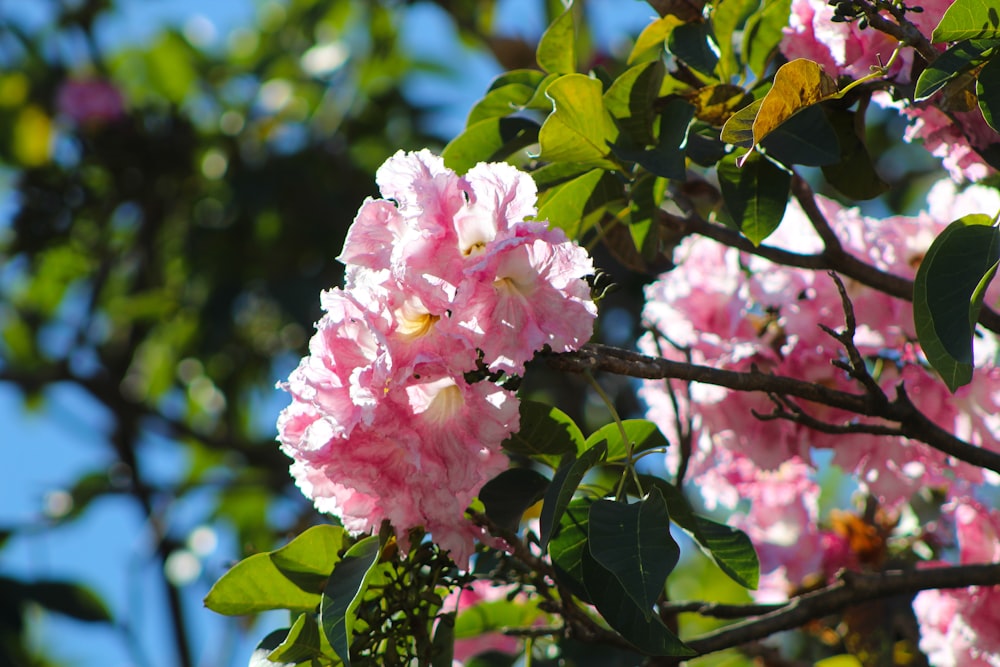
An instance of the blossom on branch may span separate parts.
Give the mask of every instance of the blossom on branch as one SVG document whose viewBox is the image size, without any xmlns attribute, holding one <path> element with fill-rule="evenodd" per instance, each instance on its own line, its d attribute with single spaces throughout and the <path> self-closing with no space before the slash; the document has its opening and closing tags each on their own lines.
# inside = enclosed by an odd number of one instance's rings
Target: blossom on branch
<svg viewBox="0 0 1000 667">
<path fill-rule="evenodd" d="M 278 432 L 283 451 L 294 459 L 290 470 L 301 490 L 320 510 L 337 515 L 351 532 L 367 532 L 388 520 L 405 546 L 408 528 L 423 527 L 461 565 L 467 564 L 475 539 L 485 539 L 485 533 L 462 516 L 482 485 L 509 465 L 499 446 L 519 425 L 517 396 L 486 378 L 470 384 L 465 375 L 478 370 L 520 374 L 535 352 L 547 346 L 555 351 L 575 350 L 589 340 L 597 312 L 584 277 L 594 272 L 589 255 L 557 229 L 526 219 L 535 213 L 536 186 L 530 176 L 509 165 L 480 163 L 462 178 L 446 167 L 442 159 L 426 151 L 395 154 L 378 171 L 376 180 L 385 199 L 366 199 L 349 231 L 340 258 L 346 265 L 346 288 L 324 291 L 320 301 L 325 312 L 310 343 L 309 353 L 281 386 L 293 399 L 278 419 Z"/>
</svg>

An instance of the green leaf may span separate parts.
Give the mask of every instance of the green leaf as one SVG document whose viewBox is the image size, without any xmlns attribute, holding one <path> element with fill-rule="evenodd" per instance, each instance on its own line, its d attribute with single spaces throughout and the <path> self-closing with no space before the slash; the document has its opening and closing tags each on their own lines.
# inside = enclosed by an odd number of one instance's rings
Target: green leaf
<svg viewBox="0 0 1000 667">
<path fill-rule="evenodd" d="M 728 84 L 718 84 L 704 87 L 683 95 L 695 108 L 695 116 L 700 120 L 714 127 L 723 127 L 728 120 L 739 110 L 754 102 L 753 97 L 739 86 Z"/>
<path fill-rule="evenodd" d="M 309 528 L 287 545 L 276 551 L 256 554 L 238 563 L 218 580 L 205 598 L 205 605 L 218 613 L 229 615 L 240 615 L 275 609 L 287 609 L 294 612 L 313 611 L 320 602 L 320 591 L 338 559 L 337 553 L 343 546 L 344 528 L 326 525 Z"/>
<path fill-rule="evenodd" d="M 296 664 L 322 656 L 321 637 L 319 626 L 314 615 L 310 613 L 302 613 L 297 618 L 282 641 L 267 654 L 267 660 L 278 663 Z"/>
<path fill-rule="evenodd" d="M 525 84 L 513 83 L 491 90 L 480 100 L 475 104 L 469 114 L 466 125 L 470 126 L 482 120 L 499 117 L 505 117 L 523 108 L 535 94 L 536 88 Z"/>
<path fill-rule="evenodd" d="M 665 73 L 665 67 L 662 61 L 656 60 L 630 68 L 619 76 L 603 96 L 605 106 L 609 112 L 617 121 L 620 131 L 634 143 L 642 145 L 654 143 L 653 131 L 653 122 L 655 118 L 654 103 L 658 96 Z"/>
<path fill-rule="evenodd" d="M 711 17 L 711 21 L 720 53 L 716 71 L 720 80 L 727 83 L 733 78 L 742 74 L 742 64 L 736 51 L 733 47 L 733 35 L 744 26 L 748 19 L 758 8 L 761 0 L 726 0 L 722 2 L 713 3 Z"/>
<path fill-rule="evenodd" d="M 452 667 L 454 660 L 454 652 L 456 612 L 448 612 L 438 616 L 437 623 L 432 640 L 432 654 L 431 667 Z"/>
<path fill-rule="evenodd" d="M 670 34 L 667 42 L 670 53 L 683 62 L 690 68 L 707 77 L 713 77 L 718 61 L 718 48 L 714 43 L 707 23 L 701 22 L 691 22 L 676 27 Z"/>
<path fill-rule="evenodd" d="M 458 614 L 454 627 L 454 638 L 459 639 L 466 639 L 492 632 L 499 632 L 507 628 L 526 628 L 531 626 L 540 614 L 537 607 L 537 599 L 532 601 L 499 599 L 490 601 L 484 601 L 462 609 Z"/>
<path fill-rule="evenodd" d="M 677 180 L 684 180 L 686 176 L 686 167 L 684 147 L 691 120 L 694 114 L 694 107 L 685 100 L 679 97 L 671 99 L 663 106 L 659 121 L 659 135 L 656 145 L 653 149 L 638 149 L 624 145 L 613 145 L 614 153 L 621 159 L 635 162 L 651 173 L 666 178 Z"/>
<path fill-rule="evenodd" d="M 823 110 L 837 135 L 840 152 L 840 158 L 836 163 L 824 166 L 823 173 L 827 181 L 847 197 L 858 200 L 872 199 L 887 191 L 889 187 L 878 174 L 864 141 L 864 116 L 844 109 L 826 108 L 824 105 Z"/>
<path fill-rule="evenodd" d="M 986 122 L 996 131 L 1000 133 L 1000 84 L 1000 56 L 995 56 L 982 69 L 977 80 L 976 91 L 979 106 Z M 984 81 L 991 82 L 991 85 L 984 85 Z"/>
<path fill-rule="evenodd" d="M 967 40 L 959 42 L 937 57 L 920 75 L 917 81 L 914 93 L 914 101 L 922 101 L 928 99 L 956 77 L 975 68 L 990 58 L 997 44 L 995 40 Z"/>
<path fill-rule="evenodd" d="M 587 589 L 592 601 L 608 624 L 638 649 L 650 655 L 669 656 L 685 656 L 694 655 L 693 651 L 677 638 L 663 623 L 658 616 L 649 614 L 637 605 L 615 576 L 602 566 L 587 552 L 582 555 L 581 567 Z"/>
<path fill-rule="evenodd" d="M 326 578 L 337 560 L 339 552 L 343 549 L 346 533 L 342 527 L 324 524 L 309 528 L 286 545 L 270 554 L 272 562 L 283 572 L 287 574 L 295 573 Z"/>
<path fill-rule="evenodd" d="M 257 667 L 260 665 L 267 665 L 273 651 L 282 644 L 289 632 L 289 628 L 283 628 L 271 632 L 260 641 L 251 655 L 248 663 L 249 667 Z M 273 661 L 276 667 L 294 667 L 295 663 L 291 662 Z"/>
<path fill-rule="evenodd" d="M 648 620 L 652 613 L 652 606 L 663 591 L 667 577 L 677 564 L 681 552 L 669 531 L 670 519 L 665 501 L 657 488 L 653 487 L 647 497 L 640 502 L 628 504 L 607 500 L 598 500 L 590 507 L 589 524 L 589 550 L 594 559 L 617 579 L 623 589 Z"/>
<path fill-rule="evenodd" d="M 587 449 L 603 444 L 607 447 L 607 462 L 613 462 L 622 460 L 627 457 L 629 444 L 634 454 L 656 448 L 665 448 L 669 446 L 667 439 L 653 422 L 643 419 L 622 420 L 622 429 L 614 421 L 602 427 L 588 438 L 585 444 Z M 624 430 L 626 440 L 622 436 L 622 430 Z"/>
<path fill-rule="evenodd" d="M 547 77 L 546 74 L 536 69 L 515 69 L 503 73 L 499 75 L 492 81 L 488 90 L 490 92 L 509 85 L 523 85 L 536 90 Z"/>
<path fill-rule="evenodd" d="M 718 171 L 720 186 L 726 207 L 734 222 L 748 239 L 757 246 L 778 227 L 784 214 L 790 190 L 791 175 L 754 151 L 747 155 L 743 167 L 738 167 L 736 155 L 730 155 L 719 162 Z"/>
<path fill-rule="evenodd" d="M 570 452 L 582 451 L 585 440 L 579 428 L 571 418 L 557 408 L 540 402 L 529 400 L 522 400 L 520 407 L 520 429 L 501 444 L 508 451 L 552 463 L 551 467 L 556 468 L 561 456 Z"/>
<path fill-rule="evenodd" d="M 617 138 L 618 131 L 613 119 L 603 105 L 601 82 L 581 74 L 568 74 L 551 83 L 545 93 L 554 103 L 554 111 L 547 117 L 539 132 L 540 158 L 550 162 L 558 161 L 587 163 L 592 166 L 613 169 L 619 168 L 616 162 L 609 158 L 609 144 Z"/>
<path fill-rule="evenodd" d="M 982 294 L 995 272 L 1000 253 L 1000 233 L 987 215 L 977 214 L 966 216 L 953 222 L 935 239 L 919 267 L 914 282 L 914 322 L 919 341 L 929 362 L 942 377 L 952 392 L 971 381 L 973 354 L 972 346 L 975 324 L 982 306 Z"/>
<path fill-rule="evenodd" d="M 764 78 L 767 68 L 783 37 L 783 28 L 788 25 L 790 13 L 791 0 L 766 0 L 762 9 L 754 14 L 747 20 L 743 36 L 743 51 L 747 64 L 759 80 Z"/>
<path fill-rule="evenodd" d="M 562 520 L 563 515 L 572 500 L 573 496 L 586 474 L 603 459 L 607 452 L 604 442 L 585 450 L 577 457 L 574 452 L 566 454 L 545 494 L 539 521 L 540 527 L 540 543 L 543 550 L 546 546 Z"/>
<path fill-rule="evenodd" d="M 820 105 L 813 105 L 794 115 L 768 134 L 760 144 L 769 156 L 787 165 L 824 166 L 835 164 L 840 160 L 841 149 L 837 134 Z"/>
<path fill-rule="evenodd" d="M 499 161 L 538 141 L 539 127 L 535 122 L 524 118 L 515 117 L 511 118 L 487 118 L 468 127 L 445 147 L 442 154 L 446 165 L 458 173 L 464 173 L 479 162 Z"/>
<path fill-rule="evenodd" d="M 575 29 L 574 10 L 571 5 L 546 29 L 539 42 L 536 52 L 536 59 L 541 69 L 548 73 L 569 74 L 576 71 Z"/>
<path fill-rule="evenodd" d="M 485 507 L 485 514 L 498 525 L 513 532 L 517 531 L 525 511 L 541 499 L 549 486 L 549 480 L 537 472 L 527 468 L 510 468 L 488 481 L 481 489 L 478 495 Z"/>
<path fill-rule="evenodd" d="M 46 609 L 81 621 L 94 622 L 108 622 L 112 620 L 111 615 L 101 598 L 89 588 L 75 583 L 59 581 L 47 581 L 25 582 L 0 576 L 0 588 L 8 600 L 23 602 L 29 601 L 39 605 Z"/>
<path fill-rule="evenodd" d="M 931 37 L 932 43 L 948 42 L 969 39 L 1000 39 L 1000 8 L 991 0 L 955 0 L 948 8 L 938 25 L 934 30 Z"/>
<path fill-rule="evenodd" d="M 342 559 L 335 567 L 323 592 L 320 613 L 320 620 L 324 634 L 335 652 L 345 665 L 350 666 L 350 648 L 356 611 L 366 591 L 371 574 L 378 559 L 380 548 L 378 536 L 371 536 L 361 540 L 349 549 Z"/>
<path fill-rule="evenodd" d="M 727 120 L 721 131 L 721 141 L 740 147 L 748 148 L 754 146 L 753 124 L 764 100 L 761 98 L 740 109 Z"/>
<path fill-rule="evenodd" d="M 644 489 L 657 488 L 664 497 L 671 520 L 688 533 L 705 553 L 714 561 L 725 574 L 738 584 L 748 589 L 756 589 L 759 581 L 759 560 L 754 547 L 748 536 L 739 530 L 697 514 L 693 510 L 690 504 L 679 489 L 662 478 L 648 475 L 639 475 Z"/>
<path fill-rule="evenodd" d="M 540 205 L 536 218 L 548 222 L 550 227 L 557 227 L 564 230 L 568 238 L 578 240 L 588 231 L 603 211 L 603 207 L 610 202 L 622 196 L 622 188 L 620 183 L 612 174 L 601 168 L 597 168 L 551 190 Z"/>
<path fill-rule="evenodd" d="M 558 527 L 548 544 L 548 551 L 557 577 L 562 584 L 569 588 L 571 592 L 582 600 L 589 603 L 591 599 L 584 584 L 583 565 L 583 558 L 585 554 L 589 557 L 589 550 L 587 543 L 589 516 L 589 509 L 594 500 L 590 498 L 576 498 L 569 503 L 558 522 Z"/>
<path fill-rule="evenodd" d="M 665 42 L 673 30 L 684 23 L 679 17 L 668 14 L 655 20 L 645 27 L 638 37 L 628 58 L 627 64 L 632 65 L 644 54 L 658 47 L 659 51 L 655 55 L 655 59 L 659 60 Z"/>
</svg>

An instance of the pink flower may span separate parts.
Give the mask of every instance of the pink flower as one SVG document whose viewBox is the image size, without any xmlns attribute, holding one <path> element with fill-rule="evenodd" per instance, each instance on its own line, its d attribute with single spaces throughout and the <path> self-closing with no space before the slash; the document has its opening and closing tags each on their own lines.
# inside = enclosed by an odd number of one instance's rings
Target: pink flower
<svg viewBox="0 0 1000 667">
<path fill-rule="evenodd" d="M 351 532 L 371 531 L 387 519 L 405 546 L 408 529 L 422 525 L 459 565 L 467 566 L 475 541 L 488 538 L 463 515 L 482 485 L 509 465 L 499 445 L 519 425 L 517 398 L 488 380 L 469 384 L 464 375 L 477 369 L 480 357 L 489 368 L 519 374 L 535 352 L 546 346 L 558 351 L 575 349 L 589 340 L 596 312 L 585 278 L 594 268 L 586 252 L 542 223 L 524 220 L 534 213 L 536 189 L 530 177 L 507 164 L 479 164 L 461 178 L 428 151 L 395 154 L 378 171 L 376 179 L 385 198 L 363 202 L 339 258 L 347 264 L 345 290 L 332 289 L 321 295 L 324 314 L 310 343 L 310 353 L 282 386 L 292 395 L 292 403 L 278 418 L 281 447 L 293 460 L 292 476 L 318 509 L 338 515 Z"/>
<path fill-rule="evenodd" d="M 919 138 L 933 155 L 940 158 L 954 181 L 979 181 L 994 173 L 995 169 L 984 161 L 978 150 L 1000 146 L 1000 136 L 986 122 L 978 108 L 965 112 L 953 112 L 949 116 L 932 104 L 904 107 L 901 112 L 913 121 L 904 134 L 904 139 L 909 142 Z"/>
<path fill-rule="evenodd" d="M 442 604 L 442 610 L 446 612 L 456 610 L 460 616 L 465 613 L 475 613 L 476 606 L 504 600 L 515 590 L 512 585 L 495 586 L 489 580 L 477 579 L 465 587 L 451 591 Z M 477 655 L 492 651 L 514 655 L 520 652 L 520 642 L 517 638 L 495 631 L 484 633 L 474 637 L 456 638 L 453 655 L 455 664 L 460 664 Z M 519 602 L 526 602 L 523 595 Z"/>
<path fill-rule="evenodd" d="M 919 593 L 912 603 L 920 626 L 921 636 L 919 647 L 929 656 L 931 664 L 938 666 L 1000 666 L 1000 586 L 988 587 L 973 587 L 962 589 L 930 590 Z M 961 564 L 995 562 L 1000 556 L 1000 512 L 983 507 L 980 503 L 967 498 L 956 500 L 949 508 L 953 513 L 959 550 L 959 560 Z"/>
<path fill-rule="evenodd" d="M 124 114 L 124 100 L 118 88 L 110 82 L 99 78 L 85 78 L 81 79 L 68 79 L 61 84 L 57 93 L 56 105 L 59 111 L 77 124 L 85 126 L 96 126 L 103 125 L 121 118 Z"/>
</svg>

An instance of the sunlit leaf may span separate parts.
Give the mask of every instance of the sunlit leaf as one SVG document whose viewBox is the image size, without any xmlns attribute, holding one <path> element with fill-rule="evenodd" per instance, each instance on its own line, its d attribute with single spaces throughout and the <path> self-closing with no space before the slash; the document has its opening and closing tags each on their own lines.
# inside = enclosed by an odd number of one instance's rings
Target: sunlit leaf
<svg viewBox="0 0 1000 667">
<path fill-rule="evenodd" d="M 550 227 L 556 227 L 564 230 L 569 239 L 579 239 L 593 225 L 595 217 L 599 217 L 605 205 L 622 196 L 622 189 L 620 184 L 611 173 L 603 169 L 594 169 L 554 188 L 541 204 L 536 219 L 548 221 Z"/>
<path fill-rule="evenodd" d="M 931 42 L 936 43 L 972 39 L 1000 39 L 1000 8 L 991 0 L 956 0 L 951 3 L 938 25 L 934 30 L 931 36 Z"/>
<path fill-rule="evenodd" d="M 748 19 L 758 8 L 761 0 L 726 0 L 712 4 L 711 21 L 720 52 L 717 73 L 720 80 L 725 83 L 742 73 L 742 63 L 733 44 L 733 35 L 744 26 Z"/>
<path fill-rule="evenodd" d="M 974 213 L 953 222 L 933 241 L 918 269 L 914 282 L 914 322 L 918 339 L 929 362 L 942 377 L 952 392 L 971 381 L 973 369 L 973 335 L 982 305 L 982 296 L 986 286 L 992 279 L 1000 259 L 1000 230 L 993 226 L 989 216 Z"/>
<path fill-rule="evenodd" d="M 458 173 L 464 173 L 477 163 L 501 160 L 524 148 L 537 142 L 539 127 L 535 122 L 524 118 L 514 117 L 512 118 L 487 118 L 468 127 L 445 147 L 442 153 L 446 165 Z"/>
<path fill-rule="evenodd" d="M 792 0 L 765 0 L 763 8 L 750 16 L 746 23 L 743 35 L 743 52 L 746 63 L 759 80 L 763 78 L 770 63 L 784 35 L 783 29 L 788 25 Z"/>
<path fill-rule="evenodd" d="M 612 422 L 604 426 L 587 438 L 585 447 L 589 449 L 603 443 L 607 448 L 607 461 L 612 462 L 627 458 L 630 446 L 633 455 L 647 450 L 668 447 L 669 443 L 656 424 L 645 419 L 622 420 L 621 427 L 616 423 Z"/>
<path fill-rule="evenodd" d="M 669 35 L 678 26 L 684 22 L 676 16 L 668 14 L 647 25 L 639 35 L 627 60 L 627 64 L 632 65 L 644 54 L 657 47 L 662 50 Z M 655 59 L 659 59 L 658 52 Z"/>
<path fill-rule="evenodd" d="M 618 129 L 603 103 L 601 82 L 581 74 L 570 74 L 560 78 L 549 85 L 546 94 L 553 102 L 554 109 L 544 122 L 539 133 L 539 140 L 541 147 L 540 158 L 550 162 L 559 161 L 587 163 L 595 167 L 615 169 L 618 164 L 609 159 L 610 151 L 608 145 L 618 137 Z"/>
<path fill-rule="evenodd" d="M 936 58 L 919 76 L 914 92 L 914 101 L 921 101 L 929 98 L 958 76 L 980 65 L 990 58 L 997 45 L 995 40 L 968 40 L 957 43 Z"/>
<path fill-rule="evenodd" d="M 616 120 L 622 133 L 638 144 L 650 144 L 654 142 L 652 128 L 655 117 L 654 102 L 658 96 L 665 72 L 665 68 L 661 60 L 657 60 L 633 67 L 627 70 L 616 79 L 603 97 L 606 108 Z"/>
<path fill-rule="evenodd" d="M 700 88 L 684 96 L 695 108 L 695 116 L 700 120 L 716 127 L 722 127 L 736 111 L 743 109 L 754 101 L 752 96 L 741 87 L 730 84 L 718 84 Z M 752 129 L 752 118 L 750 122 Z"/>
<path fill-rule="evenodd" d="M 569 74 L 576 71 L 576 46 L 574 14 L 574 8 L 570 6 L 545 30 L 539 42 L 536 52 L 536 58 L 541 69 L 548 73 Z"/>
</svg>

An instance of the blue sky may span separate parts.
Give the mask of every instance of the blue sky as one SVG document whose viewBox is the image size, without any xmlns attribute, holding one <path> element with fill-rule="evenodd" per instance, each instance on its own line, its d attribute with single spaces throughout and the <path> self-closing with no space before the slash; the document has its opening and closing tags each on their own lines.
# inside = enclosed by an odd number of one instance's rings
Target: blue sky
<svg viewBox="0 0 1000 667">
<path fill-rule="evenodd" d="M 79 519 L 55 530 L 44 530 L 46 506 L 61 501 L 60 491 L 84 473 L 105 469 L 111 458 L 106 438 L 111 423 L 98 404 L 71 387 L 52 387 L 40 406 L 26 404 L 22 396 L 11 387 L 0 383 L 0 453 L 14 470 L 0 487 L 0 526 L 38 526 L 12 540 L 0 553 L 0 574 L 87 582 L 108 603 L 116 619 L 128 624 L 127 633 L 47 615 L 33 619 L 30 634 L 54 656 L 78 667 L 158 667 L 174 664 L 162 590 L 157 573 L 151 570 L 149 531 L 135 505 L 110 497 L 97 500 Z M 434 118 L 432 129 L 446 139 L 460 130 L 468 111 L 500 69 L 489 59 L 460 52 L 444 14 L 435 7 L 418 5 L 409 11 L 407 47 L 417 56 L 451 62 L 462 56 L 465 73 L 461 80 L 421 77 L 409 82 L 406 92 L 416 100 L 432 100 L 449 108 Z M 190 552 L 202 569 L 184 591 L 198 665 L 225 665 L 224 657 L 233 655 L 233 665 L 244 665 L 257 640 L 284 623 L 284 615 L 264 615 L 257 627 L 244 636 L 235 623 L 202 609 L 201 600 L 213 581 L 226 569 L 225 555 L 235 552 L 231 536 L 221 533 L 212 536 L 195 530 L 201 541 L 191 545 Z M 234 28 L 253 22 L 257 4 L 251 0 L 119 0 L 120 9 L 98 26 L 105 49 L 142 41 L 168 24 L 183 27 L 195 17 L 223 37 Z M 595 22 L 596 42 L 610 47 L 637 32 L 654 13 L 647 4 L 635 0 L 593 0 L 588 6 L 602 18 Z M 499 24 L 502 32 L 535 38 L 544 27 L 538 0 L 508 0 L 500 3 Z M 140 453 L 145 467 L 166 478 L 178 474 L 182 464 L 168 443 L 152 439 L 144 443 Z M 37 0 L 0 0 L 0 14 L 36 26 L 45 25 L 47 3 Z M 172 524 L 194 530 L 198 507 L 180 505 L 169 509 Z M 272 423 L 286 400 L 279 394 L 267 394 L 260 405 L 261 420 Z M 9 220 L 12 202 L 1 193 L 9 184 L 0 172 L 0 234 Z"/>
</svg>

